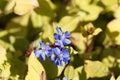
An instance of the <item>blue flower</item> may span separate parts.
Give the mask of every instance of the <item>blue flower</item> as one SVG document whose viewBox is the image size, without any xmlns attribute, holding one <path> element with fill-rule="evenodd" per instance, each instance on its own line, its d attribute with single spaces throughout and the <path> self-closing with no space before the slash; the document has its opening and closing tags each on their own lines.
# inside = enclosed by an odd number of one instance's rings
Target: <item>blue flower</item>
<svg viewBox="0 0 120 80">
<path fill-rule="evenodd" d="M 67 45 L 71 43 L 70 39 L 69 41 L 70 36 L 70 32 L 66 31 L 67 32 L 63 33 L 61 28 L 60 27 L 56 27 L 56 29 L 58 33 L 59 34 L 55 33 L 54 32 L 55 44 L 55 45 L 59 46 L 64 47 L 64 45 Z"/>
<path fill-rule="evenodd" d="M 62 80 L 67 80 L 66 76 L 65 78 L 64 76 Z M 60 78 L 56 79 L 59 80 L 60 80 Z"/>
<path fill-rule="evenodd" d="M 63 63 L 68 64 L 69 59 L 70 61 L 70 56 L 68 50 L 69 49 L 61 48 L 55 47 L 57 48 L 53 48 L 53 51 L 55 55 L 52 59 L 53 62 L 57 65 L 62 66 L 63 64 L 61 63 L 65 62 Z"/>
<path fill-rule="evenodd" d="M 55 42 L 55 43 L 50 45 L 48 44 L 45 45 L 43 41 L 40 42 L 40 49 L 38 49 L 34 50 L 35 55 L 38 59 L 38 56 L 41 60 L 45 60 L 46 58 L 46 56 L 52 60 L 52 62 L 53 62 L 57 65 L 61 66 L 64 64 L 62 63 L 67 64 L 69 63 L 67 62 L 71 59 L 70 58 L 69 52 L 67 48 L 64 48 L 64 46 L 69 44 L 72 42 L 68 39 L 70 38 L 70 32 L 66 31 L 67 32 L 63 33 L 61 28 L 60 27 L 56 27 L 56 29 L 58 33 L 56 33 L 54 34 Z"/>
<path fill-rule="evenodd" d="M 43 41 L 41 41 L 40 44 L 40 49 L 38 50 L 34 50 L 35 55 L 38 59 L 38 56 L 41 60 L 45 60 L 45 54 L 47 57 L 51 57 L 52 53 L 52 49 L 48 46 L 50 45 L 47 45 L 45 46 Z"/>
<path fill-rule="evenodd" d="M 63 80 L 67 80 L 66 76 L 65 78 L 64 76 Z"/>
</svg>

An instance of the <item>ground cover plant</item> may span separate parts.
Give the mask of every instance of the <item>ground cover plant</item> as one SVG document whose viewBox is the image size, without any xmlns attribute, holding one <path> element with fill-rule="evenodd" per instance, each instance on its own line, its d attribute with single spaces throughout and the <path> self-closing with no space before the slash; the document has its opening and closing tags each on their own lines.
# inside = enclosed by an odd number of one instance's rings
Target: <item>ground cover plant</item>
<svg viewBox="0 0 120 80">
<path fill-rule="evenodd" d="M 0 80 L 120 80 L 120 0 L 0 0 Z"/>
</svg>

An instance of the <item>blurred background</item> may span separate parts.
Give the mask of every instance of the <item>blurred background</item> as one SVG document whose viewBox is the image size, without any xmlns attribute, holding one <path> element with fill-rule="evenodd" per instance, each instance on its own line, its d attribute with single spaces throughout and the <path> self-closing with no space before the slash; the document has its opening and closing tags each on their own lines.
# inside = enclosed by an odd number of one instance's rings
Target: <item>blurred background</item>
<svg viewBox="0 0 120 80">
<path fill-rule="evenodd" d="M 34 72 L 35 68 L 39 71 L 39 66 L 42 66 L 42 70 L 44 66 L 44 70 L 48 80 L 54 80 L 58 78 L 62 78 L 64 75 L 67 79 L 78 80 L 116 80 L 114 79 L 120 80 L 120 38 L 120 0 L 0 0 L 0 80 L 25 80 L 23 79 L 29 80 L 45 80 L 40 78 L 46 76 L 37 76 L 41 74 L 41 68 L 39 72 Z M 61 68 L 57 67 L 48 60 L 44 62 L 38 63 L 38 59 L 32 58 L 28 59 L 31 52 L 35 46 L 39 46 L 39 42 L 41 39 L 47 42 L 54 43 L 54 39 L 53 35 L 56 31 L 56 25 L 62 28 L 63 32 L 70 31 L 72 44 L 70 46 L 70 51 L 71 59 L 68 65 Z M 54 71 L 50 70 L 54 68 Z M 33 79 L 33 74 L 35 78 Z M 35 76 L 36 73 L 36 78 Z"/>
</svg>

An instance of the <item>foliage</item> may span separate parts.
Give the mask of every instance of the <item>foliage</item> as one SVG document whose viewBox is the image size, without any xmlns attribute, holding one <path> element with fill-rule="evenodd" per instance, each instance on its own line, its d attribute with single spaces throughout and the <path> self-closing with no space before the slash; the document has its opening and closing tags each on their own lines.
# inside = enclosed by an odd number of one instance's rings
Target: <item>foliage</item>
<svg viewBox="0 0 120 80">
<path fill-rule="evenodd" d="M 120 80 L 120 0 L 0 0 L 0 80 L 58 80 L 67 80 Z M 57 65 L 55 58 L 53 63 L 48 57 L 44 56 L 45 60 L 43 61 L 35 56 L 34 50 L 41 48 L 40 43 L 43 40 L 45 43 L 54 44 L 50 46 L 57 45 L 56 41 L 63 42 L 67 39 L 65 33 L 67 32 L 71 35 L 70 40 L 71 44 L 66 46 L 62 45 L 62 49 L 64 46 L 67 51 L 67 55 L 69 55 L 69 59 L 67 60 L 66 64 L 62 65 Z M 56 55 L 60 56 L 60 50 L 55 49 L 57 53 Z M 65 36 L 65 38 L 58 38 L 58 36 L 64 37 L 60 34 L 63 33 Z M 59 26 L 59 29 L 62 29 L 62 31 L 56 30 L 56 26 Z M 59 48 L 59 45 L 56 46 Z M 61 52 L 65 50 L 61 50 Z M 39 54 L 43 55 L 42 53 Z"/>
</svg>

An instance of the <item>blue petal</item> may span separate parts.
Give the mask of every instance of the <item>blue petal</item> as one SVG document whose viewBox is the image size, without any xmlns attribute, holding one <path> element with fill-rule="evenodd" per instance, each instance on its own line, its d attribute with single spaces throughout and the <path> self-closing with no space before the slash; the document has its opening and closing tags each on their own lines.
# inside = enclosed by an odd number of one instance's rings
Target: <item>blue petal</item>
<svg viewBox="0 0 120 80">
<path fill-rule="evenodd" d="M 54 62 L 56 65 L 61 66 L 62 66 L 62 60 L 60 60 L 58 56 L 56 56 L 51 59 L 53 63 Z"/>
<path fill-rule="evenodd" d="M 57 65 L 62 66 L 62 61 L 60 60 L 59 59 L 56 63 Z"/>
<path fill-rule="evenodd" d="M 45 54 L 43 53 L 41 54 L 39 55 L 41 56 L 39 56 L 41 60 L 45 60 Z"/>
<path fill-rule="evenodd" d="M 63 39 L 63 44 L 66 45 L 70 44 L 72 42 L 68 39 Z"/>
<path fill-rule="evenodd" d="M 67 47 L 66 50 L 65 48 L 63 52 L 69 54 L 69 51 Z"/>
<path fill-rule="evenodd" d="M 49 52 L 46 56 L 49 58 L 51 58 L 51 57 L 53 53 L 51 52 L 53 51 Z"/>
<path fill-rule="evenodd" d="M 57 80 L 60 80 L 60 78 L 57 78 Z"/>
<path fill-rule="evenodd" d="M 67 57 L 63 57 L 63 61 L 65 59 L 66 60 L 70 60 L 70 56 L 65 56 Z"/>
<path fill-rule="evenodd" d="M 62 31 L 60 27 L 57 26 L 56 29 L 59 35 L 62 35 Z"/>
<path fill-rule="evenodd" d="M 64 63 L 67 64 L 69 63 L 67 62 L 71 59 L 69 58 L 63 58 Z"/>
<path fill-rule="evenodd" d="M 46 55 L 49 59 L 51 57 L 53 53 L 54 53 L 52 49 L 48 50 L 45 52 L 47 53 Z"/>
<path fill-rule="evenodd" d="M 47 44 L 45 50 L 51 50 L 51 47 L 48 45 Z"/>
<path fill-rule="evenodd" d="M 70 59 L 69 55 L 68 57 L 64 57 L 63 60 L 65 64 L 68 64 L 68 62 Z"/>
<path fill-rule="evenodd" d="M 63 52 L 63 57 L 69 57 L 69 53 L 68 49 L 65 49 Z"/>
<path fill-rule="evenodd" d="M 54 32 L 54 36 L 55 40 L 60 40 L 60 35 L 59 35 L 55 33 Z"/>
<path fill-rule="evenodd" d="M 68 60 L 67 59 L 63 59 L 64 63 L 67 64 L 68 64 Z"/>
<path fill-rule="evenodd" d="M 67 78 L 65 77 L 61 80 L 67 80 Z"/>
<path fill-rule="evenodd" d="M 43 48 L 44 46 L 44 42 L 42 40 L 40 43 L 40 47 Z"/>
<path fill-rule="evenodd" d="M 64 47 L 63 42 L 60 40 L 56 40 L 55 43 L 56 46 Z"/>
<path fill-rule="evenodd" d="M 63 79 L 62 80 L 63 80 L 67 80 L 66 76 L 65 78 L 64 76 Z M 61 80 L 61 79 L 59 78 L 57 78 L 57 80 Z"/>
<path fill-rule="evenodd" d="M 64 35 L 66 38 L 70 38 L 71 36 L 70 37 L 70 32 L 68 31 L 67 30 L 64 34 Z"/>
<path fill-rule="evenodd" d="M 40 50 L 34 50 L 35 55 L 37 58 L 41 55 L 39 54 L 42 54 L 42 51 Z"/>
<path fill-rule="evenodd" d="M 57 48 L 53 48 L 54 53 L 58 55 L 59 55 L 61 51 L 60 50 L 60 49 L 56 47 Z"/>
<path fill-rule="evenodd" d="M 59 57 L 56 56 L 52 58 L 51 57 L 51 61 L 55 63 L 56 63 L 56 59 Z"/>
</svg>

